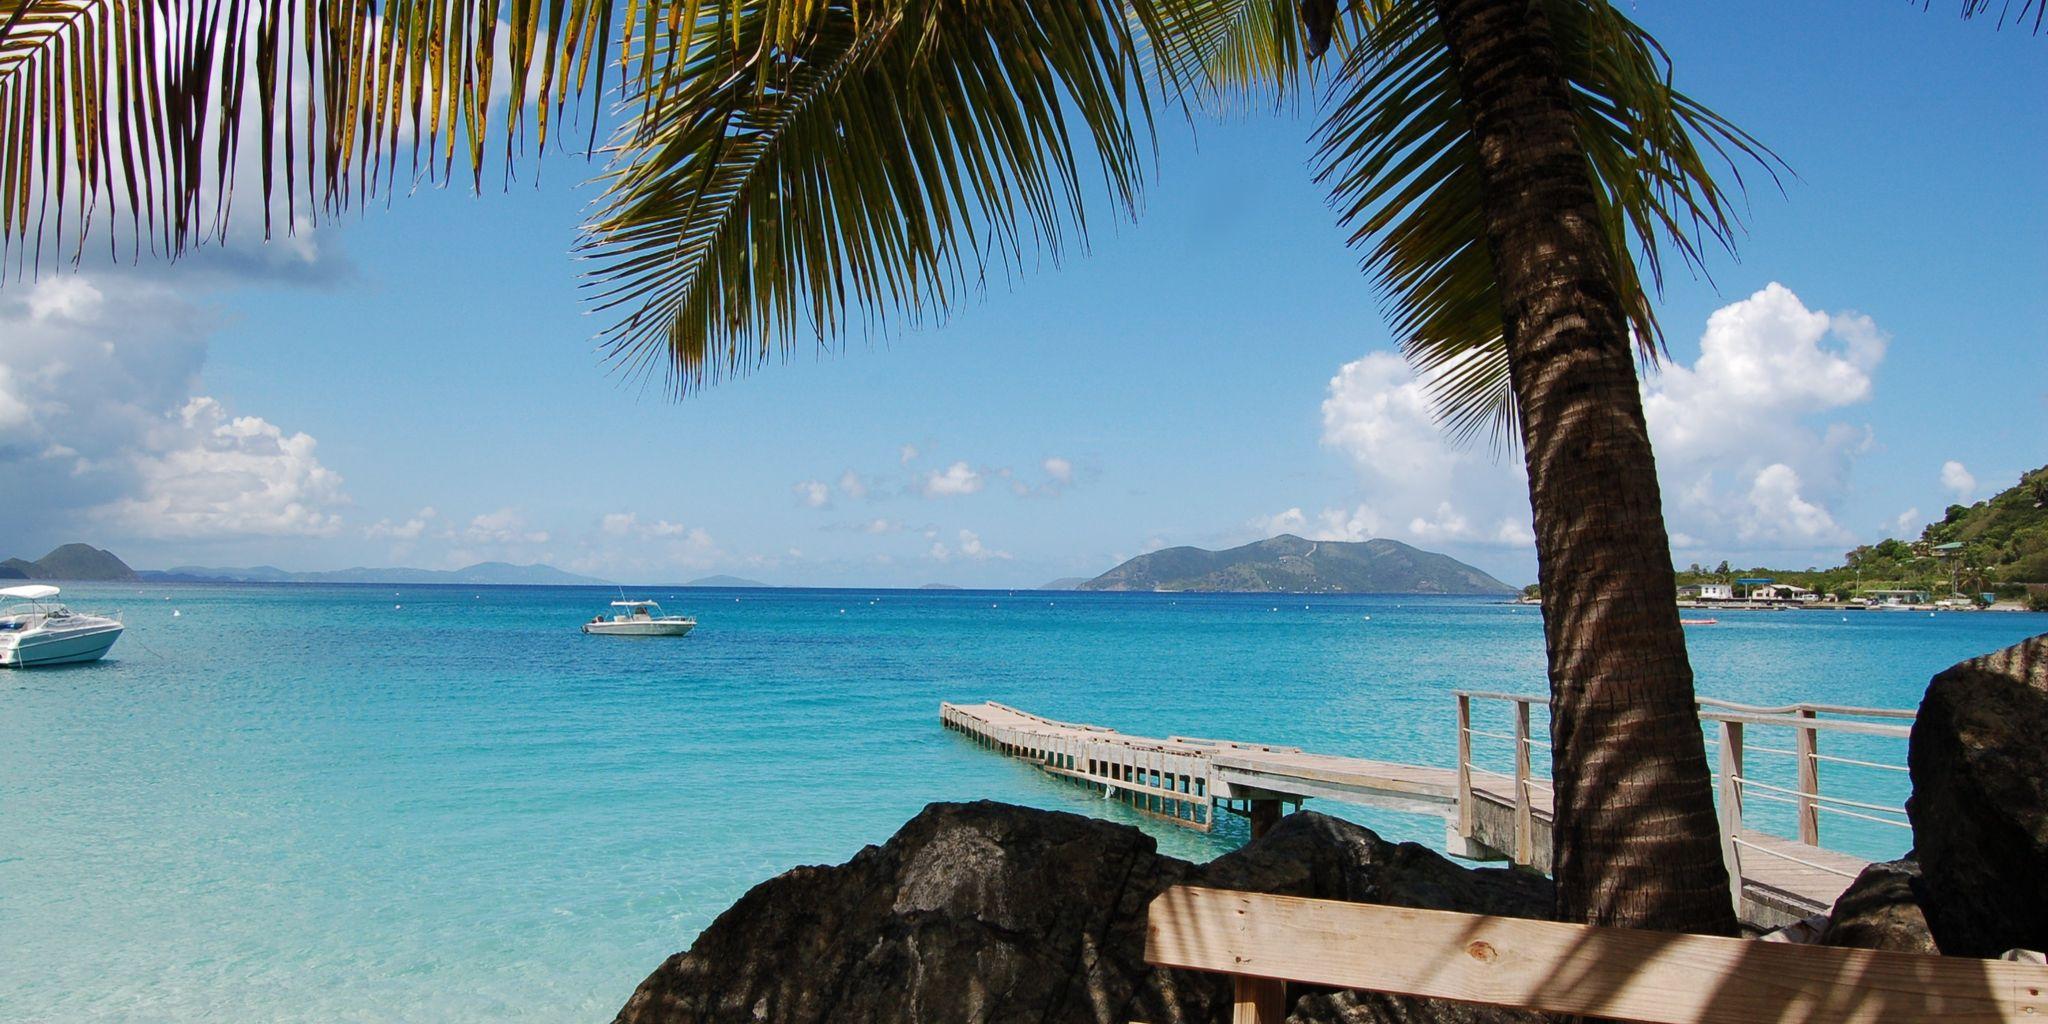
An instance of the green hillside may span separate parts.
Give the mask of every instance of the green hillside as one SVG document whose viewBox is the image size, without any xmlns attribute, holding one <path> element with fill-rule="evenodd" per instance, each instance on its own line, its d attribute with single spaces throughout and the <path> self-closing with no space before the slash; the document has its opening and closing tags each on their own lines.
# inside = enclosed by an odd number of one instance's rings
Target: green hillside
<svg viewBox="0 0 2048 1024">
<path fill-rule="evenodd" d="M 135 572 L 120 559 L 110 552 L 79 543 L 61 545 L 33 563 L 16 557 L 0 561 L 0 578 L 76 581 L 124 581 L 137 579 Z"/>
<path fill-rule="evenodd" d="M 1360 542 L 1309 541 L 1289 534 L 1222 551 L 1178 546 L 1136 557 L 1077 587 L 1082 590 L 1146 590 L 1238 592 L 1480 594 L 1510 594 L 1514 589 L 1480 570 L 1449 557 L 1383 538 Z"/>
<path fill-rule="evenodd" d="M 1873 589 L 1920 589 L 1939 595 L 1993 593 L 2002 598 L 2022 598 L 2032 592 L 2038 601 L 2048 604 L 2048 466 L 2025 473 L 2017 484 L 1988 499 L 1969 505 L 1950 505 L 1941 520 L 1926 525 L 1916 540 L 1890 538 L 1846 552 L 1842 565 L 1828 568 L 1733 567 L 1724 562 L 1711 570 L 1695 564 L 1678 572 L 1679 583 L 1729 582 L 1739 578 L 1766 576 L 1845 599 Z"/>
</svg>

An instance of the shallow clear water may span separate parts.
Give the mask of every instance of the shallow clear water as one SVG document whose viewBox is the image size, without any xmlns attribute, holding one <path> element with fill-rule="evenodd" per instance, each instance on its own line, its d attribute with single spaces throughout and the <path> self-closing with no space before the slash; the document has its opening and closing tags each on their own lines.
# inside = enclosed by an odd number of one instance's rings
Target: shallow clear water
<svg viewBox="0 0 2048 1024">
<path fill-rule="evenodd" d="M 606 1021 L 641 978 L 752 884 L 796 864 L 835 862 L 886 836 L 928 801 L 987 798 L 1104 815 L 1146 827 L 1168 852 L 1202 859 L 1243 840 L 1234 823 L 1208 837 L 1149 820 L 974 746 L 937 725 L 938 701 L 997 699 L 1042 713 L 1134 731 L 1253 738 L 1327 752 L 1450 764 L 1454 687 L 1533 692 L 1543 689 L 1541 630 L 1534 609 L 1455 599 L 848 591 L 649 591 L 703 624 L 682 642 L 583 637 L 574 627 L 616 594 L 570 588 L 71 586 L 64 598 L 79 610 L 121 610 L 131 627 L 105 663 L 0 674 L 0 1021 Z M 2048 615 L 1729 613 L 1689 634 L 1702 694 L 1759 703 L 1805 700 L 1910 707 L 1938 668 L 2048 629 Z M 1904 834 L 1831 817 L 1827 841 L 1879 856 L 1904 849 Z M 1441 820 L 1314 804 L 1405 838 L 1441 842 Z M 1904 795 L 1901 778 L 1831 770 L 1827 790 L 1886 802 Z"/>
</svg>

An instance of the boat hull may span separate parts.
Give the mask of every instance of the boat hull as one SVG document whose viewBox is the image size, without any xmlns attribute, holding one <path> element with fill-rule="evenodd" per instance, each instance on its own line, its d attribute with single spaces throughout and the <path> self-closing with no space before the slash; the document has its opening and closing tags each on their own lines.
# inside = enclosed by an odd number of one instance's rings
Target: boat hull
<svg viewBox="0 0 2048 1024">
<path fill-rule="evenodd" d="M 53 634 L 37 633 L 8 638 L 12 642 L 0 647 L 0 666 L 17 667 L 31 667 L 89 662 L 103 658 L 124 629 L 119 623 Z"/>
<path fill-rule="evenodd" d="M 695 627 L 695 621 L 657 621 L 585 623 L 582 628 L 585 634 L 625 636 L 685 636 Z"/>
</svg>

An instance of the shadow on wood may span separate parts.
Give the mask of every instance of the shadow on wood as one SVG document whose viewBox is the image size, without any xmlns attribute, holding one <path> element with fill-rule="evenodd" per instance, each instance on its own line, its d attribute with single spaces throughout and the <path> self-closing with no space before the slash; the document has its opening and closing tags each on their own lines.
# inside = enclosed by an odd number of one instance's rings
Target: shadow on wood
<svg viewBox="0 0 2048 1024">
<path fill-rule="evenodd" d="M 1978 1022 L 2037 1020 L 2048 1014 L 2048 968 L 2019 963 L 1664 933 L 1185 887 L 1171 888 L 1152 903 L 1148 919 L 1146 960 L 1156 965 L 1267 979 L 1258 1002 L 1239 1001 L 1234 1024 L 1279 1024 L 1287 1011 L 1274 994 L 1283 981 L 1657 1024 L 1902 1024 L 1921 1021 Z"/>
</svg>

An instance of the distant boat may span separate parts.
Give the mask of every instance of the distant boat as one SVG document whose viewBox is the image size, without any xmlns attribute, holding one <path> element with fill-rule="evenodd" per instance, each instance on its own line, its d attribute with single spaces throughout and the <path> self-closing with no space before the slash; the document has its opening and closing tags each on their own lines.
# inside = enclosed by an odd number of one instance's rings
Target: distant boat
<svg viewBox="0 0 2048 1024">
<path fill-rule="evenodd" d="M 654 601 L 620 600 L 611 602 L 611 606 L 622 610 L 610 616 L 599 615 L 582 625 L 582 632 L 589 634 L 635 636 L 685 636 L 696 626 L 696 620 L 688 617 L 664 615 L 660 606 Z"/>
<path fill-rule="evenodd" d="M 0 599 L 16 599 L 27 603 L 0 610 L 0 666 L 22 667 L 87 662 L 103 657 L 123 631 L 123 624 L 115 618 L 77 613 L 54 601 L 61 589 L 48 585 L 31 585 L 0 589 Z"/>
<path fill-rule="evenodd" d="M 1710 625 L 1717 624 L 1718 620 L 1714 618 L 1699 618 L 1697 619 L 1681 619 L 1681 625 Z"/>
</svg>

